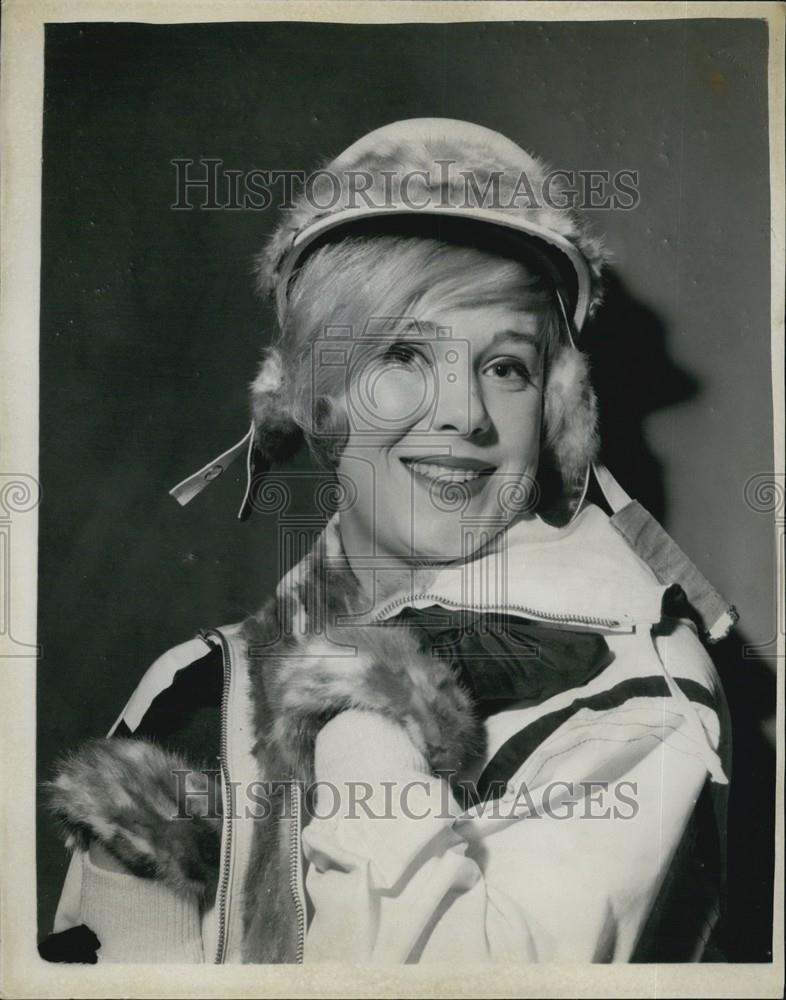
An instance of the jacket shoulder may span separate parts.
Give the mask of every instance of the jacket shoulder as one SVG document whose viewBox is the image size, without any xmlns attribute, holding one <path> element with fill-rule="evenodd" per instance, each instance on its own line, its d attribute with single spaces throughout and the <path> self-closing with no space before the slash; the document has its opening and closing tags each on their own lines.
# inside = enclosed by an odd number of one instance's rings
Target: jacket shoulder
<svg viewBox="0 0 786 1000">
<path fill-rule="evenodd" d="M 701 686 L 716 700 L 722 698 L 723 694 L 721 682 L 713 661 L 701 640 L 695 623 L 688 619 L 669 616 L 664 616 L 654 635 L 655 643 L 660 659 L 674 677 Z"/>
<path fill-rule="evenodd" d="M 189 640 L 170 648 L 154 661 L 145 673 L 109 732 L 108 737 L 138 737 L 150 739 L 184 755 L 189 760 L 213 763 L 218 751 L 220 736 L 220 715 L 224 676 L 224 663 L 220 642 L 209 635 L 200 634 Z"/>
<path fill-rule="evenodd" d="M 116 720 L 107 734 L 108 738 L 117 735 L 127 735 L 136 731 L 150 707 L 158 696 L 172 685 L 178 673 L 211 652 L 212 648 L 208 640 L 200 635 L 168 649 L 148 667 Z"/>
</svg>

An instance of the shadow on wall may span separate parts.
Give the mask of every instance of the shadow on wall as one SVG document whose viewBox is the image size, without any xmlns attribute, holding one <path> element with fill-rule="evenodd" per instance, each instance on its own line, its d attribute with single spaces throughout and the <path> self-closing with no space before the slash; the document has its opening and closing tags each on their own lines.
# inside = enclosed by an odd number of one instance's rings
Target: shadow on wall
<svg viewBox="0 0 786 1000">
<path fill-rule="evenodd" d="M 709 651 L 721 678 L 729 705 L 733 740 L 728 826 L 728 884 L 727 917 L 719 944 L 729 962 L 771 962 L 775 808 L 775 750 L 763 727 L 772 720 L 776 703 L 776 675 L 765 658 L 754 656 L 744 631 L 737 630 Z M 661 524 L 669 519 L 660 463 L 647 443 L 643 430 L 651 413 L 694 398 L 701 389 L 693 375 L 677 367 L 667 352 L 667 332 L 657 315 L 631 298 L 618 278 L 612 275 L 606 281 L 606 298 L 597 320 L 588 324 L 581 346 L 591 355 L 593 378 L 599 400 L 603 458 L 611 470 L 624 470 L 624 486 Z"/>
<path fill-rule="evenodd" d="M 604 460 L 611 470 L 624 470 L 624 487 L 662 524 L 667 518 L 667 500 L 664 494 L 661 464 L 649 447 L 644 435 L 645 424 L 650 414 L 686 401 L 698 395 L 699 385 L 692 375 L 677 366 L 667 353 L 665 328 L 654 312 L 632 299 L 617 276 L 611 275 L 604 280 L 605 299 L 596 321 L 590 321 L 580 345 L 591 355 L 593 383 L 597 391 L 600 407 L 600 428 Z"/>
</svg>

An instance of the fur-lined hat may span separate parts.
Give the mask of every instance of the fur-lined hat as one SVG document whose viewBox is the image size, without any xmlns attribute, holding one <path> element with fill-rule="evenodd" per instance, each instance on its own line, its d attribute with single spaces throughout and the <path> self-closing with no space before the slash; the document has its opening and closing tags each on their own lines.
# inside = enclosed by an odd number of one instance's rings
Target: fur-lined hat
<svg viewBox="0 0 786 1000">
<path fill-rule="evenodd" d="M 326 242 L 383 227 L 385 219 L 411 220 L 424 234 L 437 235 L 456 222 L 520 242 L 523 257 L 535 255 L 553 281 L 566 332 L 566 343 L 550 369 L 544 402 L 545 444 L 562 483 L 566 510 L 571 514 L 580 506 L 590 465 L 597 453 L 597 409 L 585 358 L 573 345 L 585 321 L 602 299 L 601 272 L 609 258 L 601 239 L 590 232 L 586 220 L 572 207 L 563 177 L 500 133 L 472 123 L 449 119 L 423 118 L 394 122 L 368 134 L 309 176 L 302 191 L 257 258 L 258 287 L 274 297 L 282 329 L 287 315 L 289 289 L 307 255 Z M 241 441 L 169 492 L 185 504 L 245 450 L 249 483 L 239 515 L 243 520 L 250 512 L 251 479 L 294 452 L 302 442 L 301 432 L 290 416 L 281 357 L 275 349 L 268 350 L 251 388 L 252 427 Z"/>
<path fill-rule="evenodd" d="M 522 234 L 551 262 L 571 303 L 575 330 L 580 330 L 587 316 L 601 299 L 601 271 L 608 258 L 602 240 L 590 232 L 585 218 L 572 208 L 564 177 L 499 133 L 479 125 L 451 119 L 422 118 L 399 121 L 370 132 L 310 176 L 303 193 L 287 212 L 258 260 L 259 287 L 275 295 L 280 318 L 285 312 L 289 280 L 310 249 L 328 233 L 344 230 L 348 235 L 359 222 L 406 214 L 423 220 L 457 218 Z"/>
</svg>

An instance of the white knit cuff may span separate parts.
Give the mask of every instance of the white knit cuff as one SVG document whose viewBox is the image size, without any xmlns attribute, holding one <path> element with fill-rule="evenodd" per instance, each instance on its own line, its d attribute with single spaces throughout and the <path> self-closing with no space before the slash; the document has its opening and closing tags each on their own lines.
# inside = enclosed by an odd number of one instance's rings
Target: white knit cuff
<svg viewBox="0 0 786 1000">
<path fill-rule="evenodd" d="M 169 888 L 154 880 L 108 870 L 94 866 L 86 853 L 83 858 L 81 919 L 98 937 L 101 944 L 98 954 L 98 962 L 153 963 L 203 963 L 203 956 L 199 906 L 196 898 L 179 896 Z"/>
</svg>

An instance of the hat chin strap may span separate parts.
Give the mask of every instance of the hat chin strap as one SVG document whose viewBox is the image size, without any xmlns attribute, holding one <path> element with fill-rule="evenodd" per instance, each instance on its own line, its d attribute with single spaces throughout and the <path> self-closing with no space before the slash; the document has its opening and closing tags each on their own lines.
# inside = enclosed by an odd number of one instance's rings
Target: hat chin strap
<svg viewBox="0 0 786 1000">
<path fill-rule="evenodd" d="M 613 515 L 617 513 L 633 501 L 632 499 L 618 482 L 605 465 L 590 461 L 587 465 L 582 489 L 574 510 L 567 524 L 571 524 L 583 509 L 587 494 L 591 475 L 594 475 L 600 489 Z"/>
<path fill-rule="evenodd" d="M 603 485 L 601 478 L 611 484 L 610 493 L 616 496 L 622 507 L 631 500 L 604 466 L 588 461 L 586 469 L 583 484 L 579 499 L 567 524 L 571 524 L 583 508 L 588 490 L 591 474 L 595 474 L 608 503 L 615 511 L 620 508 L 613 507 L 612 502 Z M 570 319 L 563 297 L 562 290 L 559 285 L 555 285 L 554 289 L 565 331 L 571 348 L 577 351 L 576 342 L 573 333 L 573 325 Z"/>
<path fill-rule="evenodd" d="M 614 515 L 632 502 L 632 499 L 618 482 L 605 465 L 593 462 L 588 466 L 587 475 L 588 484 L 590 470 L 592 471 L 604 497 Z"/>
<path fill-rule="evenodd" d="M 201 468 L 187 477 L 167 492 L 182 506 L 187 505 L 243 454 L 245 454 L 246 474 L 246 485 L 243 498 L 238 514 L 238 519 L 245 519 L 248 515 L 249 498 L 251 489 L 253 467 L 252 462 L 255 433 L 255 426 L 252 421 L 249 429 L 243 437 L 231 447 L 214 458 Z"/>
</svg>

